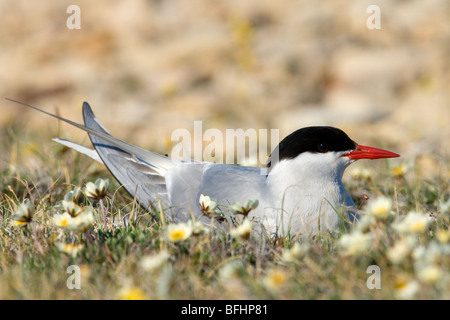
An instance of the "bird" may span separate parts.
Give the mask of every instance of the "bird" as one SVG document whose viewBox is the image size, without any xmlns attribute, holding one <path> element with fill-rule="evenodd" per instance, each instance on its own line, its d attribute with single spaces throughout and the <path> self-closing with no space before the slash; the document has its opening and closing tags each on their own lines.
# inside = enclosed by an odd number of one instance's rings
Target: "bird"
<svg viewBox="0 0 450 320">
<path fill-rule="evenodd" d="M 313 126 L 301 128 L 286 136 L 272 151 L 267 160 L 265 174 L 257 167 L 208 162 L 189 159 L 179 160 L 140 148 L 113 137 L 105 127 L 98 121 L 88 103 L 84 101 L 82 109 L 84 125 L 78 123 L 17 100 L 5 98 L 10 101 L 24 105 L 70 124 L 87 132 L 93 145 L 93 149 L 65 140 L 57 138 L 53 140 L 88 156 L 104 164 L 111 174 L 144 209 L 161 208 L 168 219 L 174 223 L 186 222 L 192 219 L 221 230 L 228 230 L 238 222 L 231 211 L 224 210 L 233 204 L 241 204 L 253 199 L 258 204 L 248 212 L 246 218 L 252 222 L 252 237 L 257 238 L 313 237 L 322 231 L 335 232 L 341 230 L 343 225 L 347 228 L 358 222 L 359 214 L 354 202 L 342 182 L 343 173 L 349 165 L 360 159 L 378 159 L 399 157 L 401 155 L 386 150 L 357 144 L 341 129 L 329 126 Z M 205 204 L 199 201 L 205 196 L 216 204 L 220 204 L 216 210 L 221 215 L 210 215 L 205 213 Z"/>
</svg>

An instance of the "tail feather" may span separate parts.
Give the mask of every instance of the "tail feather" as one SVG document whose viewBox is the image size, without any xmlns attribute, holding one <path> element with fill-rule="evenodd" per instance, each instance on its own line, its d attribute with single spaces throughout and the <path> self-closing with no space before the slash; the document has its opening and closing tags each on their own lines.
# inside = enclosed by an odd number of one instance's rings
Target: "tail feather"
<svg viewBox="0 0 450 320">
<path fill-rule="evenodd" d="M 109 133 L 95 118 L 89 105 L 86 101 L 83 104 L 83 113 L 93 118 L 97 128 L 101 128 L 100 132 L 93 129 L 64 118 L 46 111 L 29 104 L 24 103 L 10 98 L 5 99 L 31 108 L 67 123 L 89 133 L 90 135 L 94 135 L 106 141 L 111 147 L 115 147 L 135 156 L 149 165 L 155 167 L 155 169 L 162 174 L 164 174 L 171 168 L 172 168 L 180 162 L 164 156 L 135 146 L 113 137 Z"/>
<path fill-rule="evenodd" d="M 91 158 L 103 164 L 105 164 L 103 162 L 96 151 L 97 150 L 92 149 L 64 139 L 57 138 L 53 138 L 52 140 L 58 143 L 67 147 L 75 150 L 90 157 Z"/>
<path fill-rule="evenodd" d="M 92 133 L 88 133 L 94 147 L 102 161 L 115 178 L 131 195 L 135 196 L 138 203 L 145 208 L 151 207 L 157 199 L 167 203 L 168 202 L 165 178 L 157 166 L 142 161 L 132 153 L 125 151 L 115 145 L 111 145 L 108 141 Z M 97 132 L 110 136 L 110 134 L 96 118 L 88 103 L 83 102 L 83 115 L 85 126 Z M 154 154 L 159 160 L 160 155 Z"/>
<path fill-rule="evenodd" d="M 113 137 L 106 129 L 96 118 L 87 102 L 83 102 L 83 115 L 85 126 L 30 105 L 13 99 L 5 98 L 8 100 L 23 105 L 41 112 L 65 122 L 87 132 L 95 149 L 95 151 L 66 140 L 59 139 L 55 139 L 55 141 L 83 153 L 104 164 L 119 183 L 124 186 L 128 193 L 136 198 L 137 202 L 144 208 L 148 208 L 154 205 L 156 201 L 161 201 L 164 207 L 169 207 L 169 202 L 166 185 L 165 176 L 168 170 L 176 166 L 179 162 L 156 153 L 142 149 L 122 141 Z"/>
</svg>

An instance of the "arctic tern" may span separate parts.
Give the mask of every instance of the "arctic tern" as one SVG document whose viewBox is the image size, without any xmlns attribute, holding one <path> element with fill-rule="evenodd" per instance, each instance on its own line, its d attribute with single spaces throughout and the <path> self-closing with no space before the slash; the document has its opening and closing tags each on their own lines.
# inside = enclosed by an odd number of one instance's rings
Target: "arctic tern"
<svg viewBox="0 0 450 320">
<path fill-rule="evenodd" d="M 22 102 L 7 98 L 6 99 L 32 108 L 84 130 L 88 133 L 95 149 L 91 149 L 69 141 L 56 138 L 55 141 L 84 154 L 104 164 L 114 177 L 143 208 L 148 209 L 161 206 L 167 218 L 175 222 L 182 222 L 193 218 L 197 221 L 223 229 L 229 228 L 235 221 L 230 213 L 224 210 L 225 214 L 221 219 L 204 214 L 199 203 L 199 195 L 206 195 L 224 207 L 237 202 L 244 203 L 248 200 L 259 200 L 259 205 L 247 215 L 253 222 L 252 234 L 266 237 L 281 236 L 311 236 L 322 230 L 335 231 L 342 227 L 343 220 L 347 226 L 356 222 L 358 217 L 354 202 L 342 183 L 342 177 L 346 168 L 355 161 L 361 159 L 374 159 L 400 157 L 395 153 L 377 148 L 360 145 L 352 140 L 340 129 L 328 126 L 318 126 L 301 128 L 284 138 L 272 152 L 267 161 L 267 175 L 261 174 L 261 168 L 190 160 L 179 161 L 129 144 L 113 137 L 96 118 L 87 102 L 83 103 L 84 126 Z"/>
</svg>

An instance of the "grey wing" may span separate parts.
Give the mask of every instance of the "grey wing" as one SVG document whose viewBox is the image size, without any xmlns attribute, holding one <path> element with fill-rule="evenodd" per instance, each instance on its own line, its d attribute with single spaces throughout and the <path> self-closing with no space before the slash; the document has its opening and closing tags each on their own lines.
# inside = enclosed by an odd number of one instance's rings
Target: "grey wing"
<svg viewBox="0 0 450 320">
<path fill-rule="evenodd" d="M 203 173 L 202 182 L 199 188 L 199 192 L 209 196 L 219 201 L 225 205 L 230 205 L 237 201 L 243 203 L 249 200 L 259 200 L 261 203 L 265 198 L 265 176 L 261 174 L 261 168 L 255 167 L 238 166 L 226 164 L 218 164 L 212 163 L 204 166 Z"/>
<path fill-rule="evenodd" d="M 272 225 L 274 220 L 270 196 L 266 184 L 266 178 L 265 171 L 261 168 L 255 167 L 237 166 L 225 164 L 210 164 L 204 167 L 202 181 L 199 187 L 199 192 L 219 201 L 222 205 L 229 206 L 236 202 L 243 204 L 248 200 L 258 200 L 259 204 L 257 208 L 251 211 L 248 217 L 253 222 L 252 233 L 252 237 L 256 240 L 266 239 L 269 234 L 266 225 Z M 232 213 L 229 209 L 225 216 L 230 226 L 232 226 L 231 219 Z M 238 219 L 243 218 L 239 214 Z"/>
<path fill-rule="evenodd" d="M 156 204 L 156 201 L 161 200 L 163 207 L 167 207 L 169 204 L 167 193 L 165 178 L 161 173 L 161 169 L 148 163 L 112 144 L 98 136 L 88 132 L 91 141 L 100 158 L 104 164 L 117 181 L 122 185 L 131 196 L 135 197 L 138 203 L 144 208 L 148 208 Z M 109 135 L 111 134 L 99 123 L 88 104 L 84 102 L 83 107 L 83 115 L 85 126 L 97 132 Z"/>
<path fill-rule="evenodd" d="M 190 219 L 191 215 L 195 216 L 196 220 L 200 219 L 204 220 L 201 213 L 199 205 L 199 197 L 198 190 L 202 180 L 204 163 L 196 162 L 188 162 L 186 161 L 171 169 L 169 169 L 166 175 L 166 185 L 168 193 L 169 202 L 173 205 L 172 212 L 172 217 L 175 222 L 180 221 L 186 221 Z"/>
<path fill-rule="evenodd" d="M 209 226 L 213 222 L 214 226 L 219 229 L 225 229 L 232 225 L 231 218 L 229 215 L 229 211 L 226 207 L 238 201 L 244 203 L 248 200 L 258 200 L 263 204 L 265 199 L 264 194 L 265 176 L 260 174 L 260 168 L 238 166 L 205 162 L 186 162 L 168 170 L 166 177 L 170 203 L 174 204 L 172 213 L 174 221 L 186 221 L 193 215 L 196 221 L 200 221 Z M 229 222 L 224 224 L 224 220 L 218 219 L 211 220 L 211 217 L 203 215 L 200 209 L 199 200 L 201 193 L 219 202 L 223 217 Z"/>
</svg>

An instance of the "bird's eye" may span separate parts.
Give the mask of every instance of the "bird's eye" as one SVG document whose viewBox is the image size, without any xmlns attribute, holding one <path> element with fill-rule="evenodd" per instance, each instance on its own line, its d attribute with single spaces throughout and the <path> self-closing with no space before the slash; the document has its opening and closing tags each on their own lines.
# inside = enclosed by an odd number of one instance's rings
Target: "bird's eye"
<svg viewBox="0 0 450 320">
<path fill-rule="evenodd" d="M 328 145 L 324 144 L 323 145 L 322 143 L 318 145 L 318 150 L 320 153 L 324 153 L 329 151 L 329 149 Z"/>
</svg>

